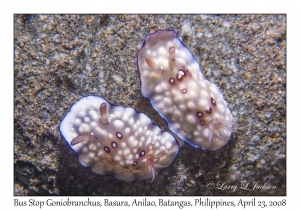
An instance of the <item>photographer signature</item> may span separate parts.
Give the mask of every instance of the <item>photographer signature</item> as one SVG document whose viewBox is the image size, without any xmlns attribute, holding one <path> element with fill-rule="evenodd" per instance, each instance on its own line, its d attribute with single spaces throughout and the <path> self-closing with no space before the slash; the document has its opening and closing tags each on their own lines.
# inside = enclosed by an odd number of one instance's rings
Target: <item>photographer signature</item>
<svg viewBox="0 0 300 210">
<path fill-rule="evenodd" d="M 243 190 L 253 191 L 256 190 L 275 190 L 276 188 L 276 186 L 272 185 L 267 184 L 269 183 L 251 182 L 243 181 L 236 185 L 232 184 L 230 185 L 225 182 L 227 181 L 218 181 L 217 183 L 211 182 L 213 181 L 208 181 L 206 184 L 206 188 L 209 189 L 229 190 L 231 190 L 231 192 L 234 192 L 240 189 Z"/>
</svg>

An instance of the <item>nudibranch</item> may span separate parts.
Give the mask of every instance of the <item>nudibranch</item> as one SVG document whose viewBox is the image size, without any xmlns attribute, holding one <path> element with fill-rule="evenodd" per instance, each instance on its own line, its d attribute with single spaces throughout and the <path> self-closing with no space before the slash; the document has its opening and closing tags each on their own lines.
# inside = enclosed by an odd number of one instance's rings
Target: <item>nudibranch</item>
<svg viewBox="0 0 300 210">
<path fill-rule="evenodd" d="M 233 117 L 221 92 L 218 87 L 207 80 L 201 72 L 199 65 L 185 45 L 179 39 L 175 31 L 171 30 L 160 30 L 147 36 L 138 54 L 138 70 L 142 95 L 150 100 L 152 105 L 167 122 L 171 131 L 183 140 L 195 147 L 200 147 L 205 150 L 214 151 L 226 144 L 229 140 L 232 132 L 238 132 L 234 127 L 238 124 L 234 122 Z"/>
<path fill-rule="evenodd" d="M 178 153 L 179 147 L 177 140 L 169 133 L 162 131 L 155 125 L 151 121 L 148 117 L 141 113 L 137 113 L 134 109 L 113 105 L 101 97 L 95 96 L 87 96 L 78 101 L 71 107 L 70 111 L 61 122 L 60 129 L 61 134 L 71 147 L 78 155 L 79 160 L 82 165 L 90 168 L 96 173 L 104 175 L 111 175 L 121 180 L 130 181 L 137 179 L 145 179 L 152 178 L 152 182 L 156 175 L 163 169 L 171 164 Z"/>
</svg>

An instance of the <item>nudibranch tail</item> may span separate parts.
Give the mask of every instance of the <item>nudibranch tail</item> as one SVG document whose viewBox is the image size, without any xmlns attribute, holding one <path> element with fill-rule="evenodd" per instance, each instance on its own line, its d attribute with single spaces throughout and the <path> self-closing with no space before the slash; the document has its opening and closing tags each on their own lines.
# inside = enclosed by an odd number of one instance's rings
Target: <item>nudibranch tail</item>
<svg viewBox="0 0 300 210">
<path fill-rule="evenodd" d="M 148 169 L 148 173 L 152 175 L 152 179 L 151 182 L 153 182 L 155 178 L 156 174 L 155 173 L 156 169 L 161 169 L 167 167 L 167 165 L 165 166 L 157 164 L 158 160 L 158 158 L 162 156 L 164 154 L 165 150 L 163 149 L 161 149 L 159 153 L 156 154 L 156 150 L 154 145 L 152 144 L 150 144 L 148 151 L 147 150 L 148 155 L 143 156 L 138 159 L 143 163 L 142 167 L 147 167 Z"/>
<path fill-rule="evenodd" d="M 218 119 L 214 118 L 215 119 L 211 119 L 209 125 L 209 132 L 208 136 L 209 140 L 209 143 L 212 144 L 212 141 L 214 133 L 215 133 L 220 136 L 219 137 L 225 141 L 231 136 L 229 135 L 228 135 L 224 132 L 227 131 L 234 133 L 238 133 L 238 131 L 232 126 L 236 126 L 239 124 L 233 121 L 230 121 L 222 119 Z"/>
<path fill-rule="evenodd" d="M 155 170 L 158 169 L 166 168 L 168 166 L 163 166 L 156 164 L 152 165 L 154 166 L 148 166 L 148 170 L 150 174 L 151 172 L 152 176 L 151 182 L 153 182 L 155 178 L 156 174 L 155 176 Z"/>
</svg>

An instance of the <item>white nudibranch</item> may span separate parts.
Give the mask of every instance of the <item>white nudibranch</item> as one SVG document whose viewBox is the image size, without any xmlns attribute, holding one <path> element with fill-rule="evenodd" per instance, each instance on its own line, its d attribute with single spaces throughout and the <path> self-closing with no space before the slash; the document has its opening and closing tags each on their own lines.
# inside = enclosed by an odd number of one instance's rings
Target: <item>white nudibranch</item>
<svg viewBox="0 0 300 210">
<path fill-rule="evenodd" d="M 234 128 L 238 124 L 233 121 L 233 117 L 221 92 L 217 86 L 209 82 L 202 74 L 199 65 L 185 45 L 179 39 L 175 31 L 169 30 L 160 30 L 146 37 L 143 45 L 138 54 L 138 68 L 142 96 L 149 98 L 152 105 L 167 122 L 171 131 L 185 141 L 195 147 L 200 147 L 205 150 L 213 151 L 218 149 L 228 142 L 232 133 L 239 132 Z"/>
<path fill-rule="evenodd" d="M 104 175 L 111 175 L 121 180 L 130 181 L 137 179 L 145 179 L 152 178 L 152 182 L 156 175 L 163 169 L 171 164 L 178 153 L 179 147 L 175 138 L 167 132 L 162 131 L 155 125 L 151 121 L 147 116 L 132 109 L 113 105 L 108 102 L 103 98 L 95 96 L 88 96 L 83 98 L 73 105 L 70 111 L 62 121 L 60 127 L 61 134 L 71 147 L 78 155 L 79 160 L 81 164 L 92 169 L 96 173 Z"/>
</svg>

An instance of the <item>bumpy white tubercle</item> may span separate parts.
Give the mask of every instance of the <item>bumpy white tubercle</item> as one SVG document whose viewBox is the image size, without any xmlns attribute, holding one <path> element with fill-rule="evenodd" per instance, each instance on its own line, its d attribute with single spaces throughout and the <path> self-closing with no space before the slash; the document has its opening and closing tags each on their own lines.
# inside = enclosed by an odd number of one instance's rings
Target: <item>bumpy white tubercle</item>
<svg viewBox="0 0 300 210">
<path fill-rule="evenodd" d="M 160 30 L 147 36 L 141 49 L 138 54 L 138 68 L 142 95 L 150 99 L 152 105 L 167 122 L 171 131 L 185 141 L 195 147 L 200 147 L 203 149 L 213 151 L 225 145 L 229 140 L 232 132 L 238 132 L 234 127 L 238 124 L 233 121 L 233 117 L 221 92 L 217 86 L 207 81 L 201 72 L 200 67 L 188 49 L 179 39 L 174 31 L 170 30 Z"/>
<path fill-rule="evenodd" d="M 179 149 L 176 139 L 170 133 L 161 131 L 157 126 L 152 123 L 148 117 L 141 113 L 137 113 L 133 109 L 112 105 L 103 98 L 95 96 L 89 96 L 83 98 L 73 105 L 70 111 L 63 120 L 60 126 L 60 130 L 62 135 L 71 147 L 78 155 L 79 160 L 82 165 L 89 167 L 96 173 L 104 175 L 112 175 L 117 178 L 122 180 L 131 181 L 135 179 L 145 179 L 152 178 L 152 182 L 155 176 L 164 168 L 170 165 L 176 156 Z"/>
</svg>

